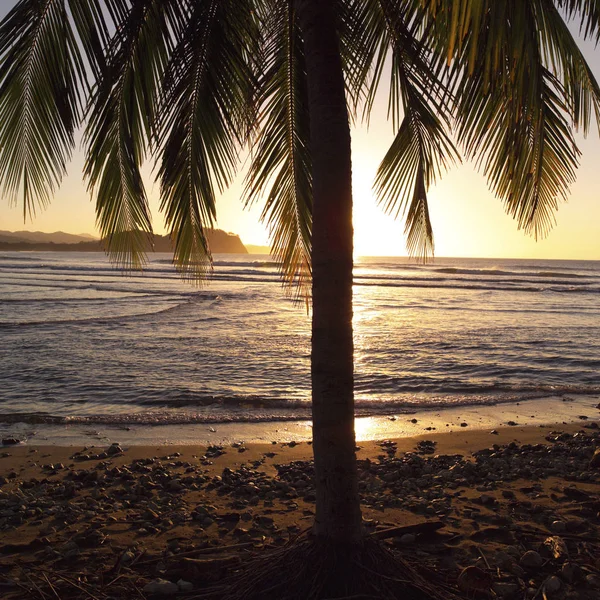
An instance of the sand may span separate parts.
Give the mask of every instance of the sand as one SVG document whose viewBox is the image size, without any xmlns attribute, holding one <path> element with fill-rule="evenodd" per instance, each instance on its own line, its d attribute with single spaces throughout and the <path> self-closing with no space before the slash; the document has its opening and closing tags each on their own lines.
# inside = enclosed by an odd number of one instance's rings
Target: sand
<svg viewBox="0 0 600 600">
<path fill-rule="evenodd" d="M 259 548 L 276 548 L 310 528 L 315 510 L 310 478 L 311 445 L 304 440 L 227 445 L 220 456 L 207 456 L 206 445 L 124 445 L 111 449 L 106 443 L 93 446 L 22 445 L 0 448 L 0 555 L 0 598 L 110 598 L 152 597 L 142 589 L 158 576 L 175 583 L 189 580 L 193 594 L 219 580 L 231 567 L 223 566 L 201 573 L 181 563 L 186 556 L 213 560 L 221 556 L 247 558 Z M 469 427 L 451 426 L 452 431 L 432 431 L 392 440 L 362 440 L 358 442 L 365 530 L 372 534 L 400 526 L 438 521 L 444 526 L 433 538 L 393 536 L 383 542 L 442 572 L 450 587 L 458 589 L 459 574 L 474 565 L 490 577 L 489 585 L 500 598 L 532 598 L 552 575 L 559 579 L 560 591 L 554 597 L 597 599 L 600 595 L 594 577 L 599 577 L 600 470 L 587 467 L 599 439 L 591 406 L 589 418 L 578 423 L 499 427 L 496 431 L 474 427 L 475 418 L 462 411 L 460 417 L 470 421 Z M 532 476 L 511 478 L 490 473 L 486 479 L 440 479 L 444 462 L 475 463 L 474 454 L 494 446 L 498 449 L 516 447 L 505 463 L 522 466 L 543 464 L 543 449 L 566 444 L 564 456 L 575 456 L 577 473 L 567 465 L 553 473 L 533 468 Z M 544 557 L 542 568 L 518 567 L 526 550 L 539 550 L 544 538 L 560 534 L 572 553 L 569 559 Z M 424 464 L 414 489 L 399 488 L 403 478 L 390 478 L 389 474 L 406 460 Z M 570 582 L 562 571 L 567 562 L 578 569 Z M 411 454 L 420 446 L 434 454 Z M 465 597 L 474 597 L 474 590 L 465 589 Z M 116 451 L 113 457 L 101 453 Z"/>
</svg>

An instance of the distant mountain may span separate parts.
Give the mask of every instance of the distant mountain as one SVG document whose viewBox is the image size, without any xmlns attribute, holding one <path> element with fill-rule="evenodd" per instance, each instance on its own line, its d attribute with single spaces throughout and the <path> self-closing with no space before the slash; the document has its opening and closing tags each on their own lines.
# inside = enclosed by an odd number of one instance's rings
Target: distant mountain
<svg viewBox="0 0 600 600">
<path fill-rule="evenodd" d="M 45 251 L 96 252 L 103 251 L 101 240 L 91 240 L 85 237 L 59 232 L 55 234 L 44 234 L 40 232 L 8 232 L 0 231 L 0 250 L 7 251 Z M 217 230 L 205 230 L 212 253 L 232 253 L 247 254 L 248 252 L 238 235 Z M 147 251 L 164 252 L 172 252 L 172 243 L 168 236 L 155 235 L 152 244 L 148 244 Z M 76 242 L 63 242 L 28 239 L 21 237 L 25 234 L 36 236 L 56 236 L 61 235 L 76 238 Z"/>
<path fill-rule="evenodd" d="M 0 241 L 7 242 L 15 241 L 16 242 L 54 243 L 63 244 L 73 244 L 83 241 L 98 240 L 94 236 L 87 234 L 78 235 L 66 233 L 60 231 L 52 233 L 21 231 L 12 232 L 8 231 L 0 231 Z"/>
<path fill-rule="evenodd" d="M 268 246 L 245 244 L 246 250 L 247 248 L 248 253 L 253 254 L 270 254 L 272 249 Z"/>
</svg>

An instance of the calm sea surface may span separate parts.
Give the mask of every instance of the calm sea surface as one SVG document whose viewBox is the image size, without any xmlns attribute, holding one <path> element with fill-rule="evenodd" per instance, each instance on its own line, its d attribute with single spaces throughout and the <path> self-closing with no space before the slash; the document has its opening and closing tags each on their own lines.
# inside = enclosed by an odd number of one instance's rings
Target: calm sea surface
<svg viewBox="0 0 600 600">
<path fill-rule="evenodd" d="M 58 423 L 69 422 L 127 423 L 162 423 L 252 421 L 307 418 L 309 393 L 310 320 L 303 305 L 294 304 L 283 294 L 276 266 L 262 255 L 216 255 L 214 276 L 207 287 L 198 290 L 178 279 L 167 255 L 154 255 L 145 274 L 124 278 L 100 253 L 0 253 L 0 422 Z M 554 261 L 479 259 L 439 259 L 425 266 L 400 258 L 359 258 L 355 270 L 356 397 L 359 414 L 396 414 L 420 408 L 514 401 L 553 395 L 600 393 L 600 261 Z"/>
</svg>

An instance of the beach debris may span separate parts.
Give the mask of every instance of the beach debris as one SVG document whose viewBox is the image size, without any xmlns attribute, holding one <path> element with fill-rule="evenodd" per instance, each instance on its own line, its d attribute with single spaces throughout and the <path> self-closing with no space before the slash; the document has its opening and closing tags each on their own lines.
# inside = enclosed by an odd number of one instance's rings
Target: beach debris
<svg viewBox="0 0 600 600">
<path fill-rule="evenodd" d="M 8 446 L 12 445 L 16 445 L 21 443 L 21 440 L 12 437 L 2 438 L 2 445 Z"/>
<path fill-rule="evenodd" d="M 499 432 L 495 429 L 494 429 L 490 431 L 490 434 L 495 435 L 499 435 Z"/>
<path fill-rule="evenodd" d="M 380 540 L 392 538 L 399 538 L 405 535 L 410 534 L 415 536 L 420 535 L 429 535 L 434 533 L 446 525 L 441 521 L 426 521 L 417 524 L 380 529 L 370 534 L 369 537 Z"/>
<path fill-rule="evenodd" d="M 512 420 L 509 420 L 507 423 L 508 427 L 509 426 L 515 427 L 513 426 L 518 426 L 518 423 Z"/>
<path fill-rule="evenodd" d="M 569 555 L 568 549 L 563 539 L 557 536 L 552 536 L 547 538 L 543 543 L 541 550 L 546 554 L 551 556 L 557 560 L 563 559 L 568 557 Z"/>
<path fill-rule="evenodd" d="M 590 461 L 589 466 L 593 468 L 600 468 L 600 448 L 597 448 L 594 453 Z"/>
</svg>

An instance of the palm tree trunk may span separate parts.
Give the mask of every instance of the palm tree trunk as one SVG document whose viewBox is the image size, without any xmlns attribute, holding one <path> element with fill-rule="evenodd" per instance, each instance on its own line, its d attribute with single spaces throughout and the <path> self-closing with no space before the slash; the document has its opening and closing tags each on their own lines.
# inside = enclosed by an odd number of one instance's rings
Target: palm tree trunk
<svg viewBox="0 0 600 600">
<path fill-rule="evenodd" d="M 312 351 L 311 368 L 312 384 L 313 440 L 316 482 L 316 514 L 314 530 L 316 534 L 335 542 L 355 542 L 362 536 L 355 449 L 353 380 L 352 290 L 353 246 L 350 132 L 339 43 L 332 0 L 297 0 L 298 16 L 303 36 L 307 72 L 313 170 L 313 200 L 312 253 L 313 284 Z"/>
</svg>

